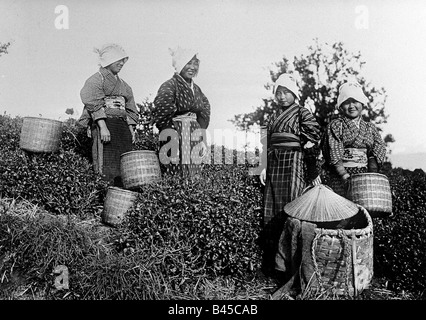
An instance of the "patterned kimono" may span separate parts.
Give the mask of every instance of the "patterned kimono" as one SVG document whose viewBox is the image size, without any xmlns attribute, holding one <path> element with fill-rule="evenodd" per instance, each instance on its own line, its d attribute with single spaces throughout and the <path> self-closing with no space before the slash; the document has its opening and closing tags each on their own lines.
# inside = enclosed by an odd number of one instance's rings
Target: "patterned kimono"
<svg viewBox="0 0 426 320">
<path fill-rule="evenodd" d="M 90 126 L 92 134 L 92 154 L 94 169 L 98 172 L 104 175 L 104 179 L 114 186 L 122 187 L 120 168 L 120 158 L 121 154 L 132 150 L 132 137 L 128 126 L 131 125 L 135 126 L 138 119 L 138 114 L 131 87 L 125 82 L 117 76 L 114 76 L 108 69 L 101 67 L 98 72 L 87 79 L 80 93 L 84 108 L 82 115 L 79 120 L 79 123 L 84 126 Z M 100 119 L 104 119 L 111 136 L 111 141 L 107 143 L 101 143 L 99 129 L 95 122 Z M 121 107 L 113 107 L 108 104 L 108 99 L 120 99 L 122 102 Z"/>
<path fill-rule="evenodd" d="M 329 176 L 329 180 L 327 183 L 335 192 L 342 196 L 346 196 L 346 189 L 343 181 L 336 171 L 336 165 L 343 166 L 347 173 L 351 174 L 367 172 L 369 159 L 374 158 L 379 165 L 384 162 L 386 154 L 386 146 L 374 124 L 360 119 L 358 126 L 355 121 L 345 117 L 341 116 L 330 122 L 326 129 L 325 135 L 322 148 L 326 162 L 325 168 L 328 172 Z"/>
<path fill-rule="evenodd" d="M 185 81 L 179 74 L 175 74 L 173 77 L 161 85 L 154 100 L 155 107 L 153 113 L 153 118 L 156 125 L 160 132 L 160 162 L 163 164 L 166 171 L 171 174 L 193 175 L 200 172 L 200 162 L 198 158 L 193 157 L 196 147 L 200 142 L 199 138 L 190 137 L 196 129 L 207 129 L 210 119 L 210 105 L 208 100 L 201 90 L 196 84 L 192 82 L 192 86 Z M 169 163 L 163 163 L 162 152 L 168 148 L 170 142 L 174 143 L 178 149 L 179 157 L 173 160 L 171 149 L 167 152 L 167 159 L 171 159 Z M 166 129 L 173 129 L 176 136 L 170 136 L 166 133 L 167 140 L 162 141 L 162 132 Z M 203 141 L 206 141 L 205 133 L 203 133 Z"/>
<path fill-rule="evenodd" d="M 317 160 L 320 138 L 320 127 L 315 118 L 309 110 L 295 103 L 285 109 L 279 110 L 270 120 L 267 126 L 267 166 L 264 196 L 264 219 L 265 259 L 274 259 L 277 248 L 279 237 L 283 227 L 286 216 L 283 211 L 285 205 L 298 197 L 309 182 L 318 176 L 319 172 Z M 302 147 L 309 141 L 315 145 L 309 150 Z"/>
</svg>

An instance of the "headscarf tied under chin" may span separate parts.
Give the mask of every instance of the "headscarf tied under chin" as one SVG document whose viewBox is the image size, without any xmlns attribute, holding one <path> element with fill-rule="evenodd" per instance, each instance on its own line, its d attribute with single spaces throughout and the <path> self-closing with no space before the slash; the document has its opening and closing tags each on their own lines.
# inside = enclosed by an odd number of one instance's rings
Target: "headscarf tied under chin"
<svg viewBox="0 0 426 320">
<path fill-rule="evenodd" d="M 124 58 L 126 59 L 125 62 L 128 60 L 128 56 L 124 50 L 120 45 L 115 44 L 111 43 L 113 44 L 108 44 L 104 45 L 101 49 L 94 48 L 94 52 L 98 54 L 99 58 L 99 64 L 103 67 L 105 67 L 111 64 Z"/>
<path fill-rule="evenodd" d="M 339 93 L 336 108 L 340 108 L 341 104 L 345 102 L 347 99 L 352 98 L 361 103 L 365 106 L 368 102 L 368 98 L 365 95 L 360 84 L 356 82 L 347 82 L 343 84 L 342 84 L 339 89 Z"/>
<path fill-rule="evenodd" d="M 275 82 L 273 88 L 273 94 L 275 94 L 276 90 L 279 86 L 285 87 L 292 92 L 297 99 L 299 99 L 299 89 L 296 81 L 292 75 L 291 74 L 283 73 L 285 74 L 281 74 Z"/>
<path fill-rule="evenodd" d="M 175 72 L 179 74 L 187 63 L 190 62 L 193 57 L 198 55 L 198 54 L 195 50 L 189 49 L 184 49 L 179 46 L 175 49 L 170 49 L 169 47 L 169 51 L 172 57 L 172 66 L 174 67 L 175 71 Z"/>
</svg>

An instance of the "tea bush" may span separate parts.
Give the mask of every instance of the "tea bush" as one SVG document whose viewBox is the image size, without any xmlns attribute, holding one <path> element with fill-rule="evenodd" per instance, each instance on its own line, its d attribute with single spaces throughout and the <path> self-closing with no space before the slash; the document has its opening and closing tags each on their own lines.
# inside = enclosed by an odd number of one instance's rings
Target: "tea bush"
<svg viewBox="0 0 426 320">
<path fill-rule="evenodd" d="M 13 118 L 6 114 L 0 116 L 0 151 L 9 150 L 14 150 L 19 148 L 20 132 L 22 125 L 23 119 L 19 117 Z"/>
<path fill-rule="evenodd" d="M 21 150 L 4 151 L 0 161 L 0 196 L 12 198 L 22 198 L 43 207 L 49 212 L 57 214 L 73 214 L 88 218 L 94 216 L 98 212 L 106 186 L 99 175 L 95 174 L 88 160 L 70 151 L 53 154 L 29 154 Z"/>
<path fill-rule="evenodd" d="M 157 247 L 160 251 L 169 249 L 182 250 L 182 260 L 165 260 L 163 271 L 166 276 L 180 275 L 186 269 L 200 270 L 212 276 L 223 275 L 231 275 L 242 278 L 249 275 L 260 266 L 260 250 L 257 242 L 259 236 L 261 224 L 261 194 L 259 190 L 258 179 L 248 175 L 248 167 L 244 165 L 224 165 L 204 165 L 203 172 L 199 177 L 179 179 L 165 175 L 161 181 L 146 185 L 138 190 L 140 194 L 133 207 L 128 213 L 125 224 L 129 234 L 123 238 L 123 246 L 134 246 L 135 241 L 140 246 Z"/>
<path fill-rule="evenodd" d="M 105 191 L 106 185 L 93 170 L 89 159 L 90 155 L 90 140 L 86 135 L 85 130 L 75 124 L 75 120 L 71 119 L 63 123 L 63 132 L 61 139 L 59 152 L 35 154 L 24 151 L 19 148 L 20 132 L 22 125 L 22 117 L 0 116 L 0 149 L 2 153 L 0 160 L 0 196 L 5 197 L 18 198 L 20 197 L 40 206 L 53 213 L 60 214 L 76 214 L 82 217 L 91 217 L 97 213 L 102 203 L 102 196 Z"/>
<path fill-rule="evenodd" d="M 385 218 L 374 218 L 374 241 L 375 275 L 389 279 L 391 288 L 398 291 L 405 290 L 418 293 L 424 293 L 426 289 L 426 208 L 426 175 L 420 168 L 413 171 L 397 168 L 390 171 L 388 175 L 392 192 L 393 216 Z"/>
<path fill-rule="evenodd" d="M 131 260 L 132 266 L 138 266 L 147 258 L 140 248 L 149 248 L 145 253 L 156 257 L 151 270 L 155 269 L 167 285 L 173 282 L 172 287 L 178 287 L 190 277 L 205 274 L 211 277 L 232 275 L 240 279 L 248 278 L 261 265 L 261 253 L 258 241 L 262 218 L 262 194 L 258 177 L 248 175 L 249 164 L 237 164 L 242 153 L 212 147 L 211 161 L 203 166 L 202 176 L 195 178 L 178 179 L 165 175 L 161 181 L 147 185 L 139 189 L 139 197 L 128 214 L 121 230 L 121 239 L 116 243 L 124 260 Z M 1 115 L 0 120 L 0 197 L 24 198 L 54 214 L 77 215 L 84 219 L 96 216 L 103 205 L 102 197 L 107 186 L 93 171 L 90 161 L 90 141 L 84 128 L 78 127 L 73 119 L 65 122 L 59 152 L 52 154 L 30 154 L 19 149 L 19 136 L 23 118 Z M 391 185 L 394 216 L 386 218 L 374 218 L 374 276 L 389 279 L 390 288 L 397 291 L 406 290 L 423 294 L 426 289 L 426 208 L 426 174 L 421 170 L 410 171 L 397 168 L 386 171 Z M 151 122 L 141 119 L 145 126 L 138 129 L 138 142 L 133 148 L 158 151 L 158 135 L 153 133 Z M 92 292 L 95 284 L 87 282 L 80 284 L 79 292 Z M 117 262 L 112 259 L 105 266 L 114 277 L 120 272 L 110 267 Z M 104 291 L 102 297 L 116 297 L 114 292 Z M 96 269 L 97 265 L 87 266 L 87 275 Z M 220 149 L 221 164 L 217 164 L 215 156 Z M 139 281 L 138 275 L 131 274 L 132 283 Z M 139 252 L 137 260 L 133 261 L 132 252 Z M 102 272 L 97 273 L 97 278 L 102 279 Z M 148 297 L 156 297 L 152 291 Z"/>
<path fill-rule="evenodd" d="M 63 128 L 60 145 L 60 152 L 68 151 L 73 152 L 91 161 L 92 158 L 91 153 L 91 139 L 87 135 L 87 129 L 78 124 L 76 120 L 72 118 L 70 118 L 63 123 Z"/>
</svg>

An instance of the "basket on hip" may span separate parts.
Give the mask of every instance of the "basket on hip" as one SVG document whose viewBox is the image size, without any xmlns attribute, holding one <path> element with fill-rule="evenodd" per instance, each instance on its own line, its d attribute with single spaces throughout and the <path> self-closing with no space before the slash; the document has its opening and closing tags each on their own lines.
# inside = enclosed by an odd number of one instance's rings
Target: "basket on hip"
<svg viewBox="0 0 426 320">
<path fill-rule="evenodd" d="M 392 198 L 389 181 L 385 175 L 377 173 L 359 173 L 351 176 L 348 194 L 349 199 L 365 208 L 372 217 L 387 216 L 392 215 Z"/>
</svg>

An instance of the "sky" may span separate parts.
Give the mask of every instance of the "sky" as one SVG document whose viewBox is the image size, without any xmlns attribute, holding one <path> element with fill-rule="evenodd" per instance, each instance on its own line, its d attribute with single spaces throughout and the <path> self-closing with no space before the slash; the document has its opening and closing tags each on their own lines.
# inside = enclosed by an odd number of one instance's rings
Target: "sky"
<svg viewBox="0 0 426 320">
<path fill-rule="evenodd" d="M 83 109 L 79 94 L 85 80 L 98 70 L 97 58 L 92 48 L 111 42 L 122 44 L 130 58 L 119 75 L 132 87 L 137 103 L 146 99 L 153 100 L 160 85 L 174 74 L 168 49 L 178 45 L 197 49 L 200 60 L 200 71 L 195 80 L 209 100 L 212 108 L 210 130 L 235 128 L 230 121 L 236 114 L 252 112 L 255 107 L 262 105 L 262 99 L 273 95 L 263 86 L 270 81 L 269 70 L 285 56 L 292 61 L 293 57 L 307 53 L 307 48 L 316 37 L 322 43 L 342 42 L 349 52 L 359 52 L 366 63 L 362 71 L 363 76 L 376 87 L 385 87 L 387 95 L 385 110 L 389 117 L 387 123 L 382 126 L 383 134 L 391 133 L 396 141 L 392 146 L 392 153 L 398 154 L 426 152 L 426 131 L 424 94 L 426 90 L 426 1 L 366 0 L 362 1 L 314 0 L 101 0 L 84 1 L 80 0 L 0 0 L 0 43 L 11 42 L 8 53 L 0 57 L 0 112 L 15 116 L 38 116 L 61 120 L 67 119 L 66 108 L 74 108 L 78 117 Z"/>
</svg>

